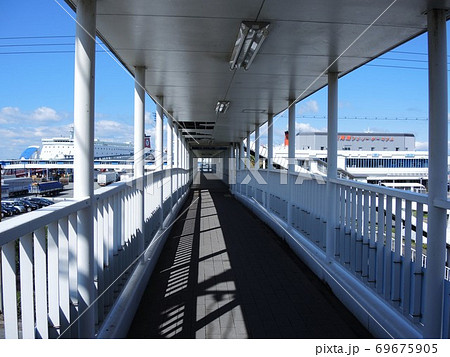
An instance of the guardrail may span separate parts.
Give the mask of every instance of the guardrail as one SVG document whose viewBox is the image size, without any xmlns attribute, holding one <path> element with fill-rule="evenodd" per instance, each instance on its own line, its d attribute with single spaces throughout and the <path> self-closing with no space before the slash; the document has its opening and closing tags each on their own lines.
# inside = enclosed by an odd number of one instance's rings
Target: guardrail
<svg viewBox="0 0 450 357">
<path fill-rule="evenodd" d="M 372 291 L 387 302 L 420 330 L 422 327 L 424 293 L 423 289 L 427 260 L 424 239 L 424 205 L 428 204 L 426 195 L 348 180 L 338 179 L 331 180 L 334 190 L 335 199 L 329 199 L 327 188 L 326 179 L 319 175 L 308 175 L 276 170 L 241 170 L 236 173 L 235 192 L 255 200 L 268 211 L 282 220 L 325 253 L 327 249 L 327 221 L 331 222 L 334 228 L 332 255 L 335 261 L 345 268 L 351 276 L 356 277 Z M 332 202 L 336 203 L 336 217 L 328 217 L 328 207 Z M 445 283 L 449 284 L 450 272 L 449 267 L 445 267 Z M 436 202 L 443 208 L 450 208 L 450 202 Z"/>
<path fill-rule="evenodd" d="M 99 299 L 94 303 L 96 330 L 100 327 L 125 283 L 130 273 L 122 274 L 125 269 L 129 267 L 140 253 L 137 239 L 136 202 L 139 184 L 136 180 L 116 183 L 95 191 L 94 197 L 80 200 L 67 200 L 13 219 L 0 223 L 1 275 L 1 291 L 3 299 L 4 333 L 6 338 L 78 338 L 78 277 L 80 273 L 77 263 L 77 235 L 80 211 L 91 206 L 94 214 L 94 252 L 95 297 Z M 146 233 L 144 246 L 148 245 L 174 203 L 178 201 L 187 190 L 190 178 L 188 170 L 176 168 L 147 174 L 144 181 L 145 211 L 144 216 Z M 161 197 L 164 203 L 161 208 Z"/>
</svg>

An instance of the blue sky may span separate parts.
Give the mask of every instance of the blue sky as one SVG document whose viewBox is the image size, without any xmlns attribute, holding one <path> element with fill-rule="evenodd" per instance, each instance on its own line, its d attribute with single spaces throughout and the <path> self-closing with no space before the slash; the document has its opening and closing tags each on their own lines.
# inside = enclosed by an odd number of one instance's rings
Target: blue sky
<svg viewBox="0 0 450 357">
<path fill-rule="evenodd" d="M 41 138 L 66 135 L 73 120 L 74 22 L 55 0 L 1 0 L 0 5 L 0 159 L 17 158 L 28 145 L 40 145 Z M 339 83 L 339 131 L 353 131 L 409 132 L 416 134 L 417 149 L 427 149 L 428 124 L 426 120 L 428 113 L 428 101 L 426 60 L 427 44 L 426 35 L 423 35 L 342 78 Z M 109 55 L 98 49 L 96 61 L 96 137 L 103 139 L 133 141 L 133 99 L 134 81 Z M 297 104 L 297 130 L 326 130 L 327 99 L 327 89 L 325 88 Z M 283 133 L 287 126 L 287 112 L 274 121 L 275 145 L 283 141 Z M 146 106 L 147 117 L 146 132 L 152 134 L 154 127 L 151 113 L 155 111 L 153 102 L 148 98 Z M 389 118 L 390 120 L 379 120 L 359 119 L 364 118 Z M 57 0 L 64 8 L 69 9 L 62 0 Z M 266 137 L 262 134 L 261 142 L 266 143 Z M 392 120 L 396 118 L 408 118 L 408 120 Z"/>
</svg>

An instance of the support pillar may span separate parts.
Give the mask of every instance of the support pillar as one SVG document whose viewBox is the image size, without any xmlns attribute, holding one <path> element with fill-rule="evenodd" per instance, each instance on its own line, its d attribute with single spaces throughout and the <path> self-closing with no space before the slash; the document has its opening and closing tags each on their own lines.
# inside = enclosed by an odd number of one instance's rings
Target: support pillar
<svg viewBox="0 0 450 357">
<path fill-rule="evenodd" d="M 335 246 L 336 224 L 336 185 L 329 181 L 337 178 L 337 146 L 338 124 L 338 73 L 332 72 L 328 72 L 328 103 L 327 156 L 327 197 L 328 201 L 326 223 L 326 250 L 327 258 L 329 262 L 334 258 Z"/>
<path fill-rule="evenodd" d="M 260 144 L 259 146 L 260 140 L 260 128 L 259 124 L 256 124 L 255 131 L 255 169 L 259 169 L 260 150 Z"/>
<path fill-rule="evenodd" d="M 156 134 L 155 143 L 155 171 L 160 171 L 159 191 L 160 199 L 159 197 L 160 205 L 160 226 L 163 227 L 164 215 L 163 209 L 164 195 L 164 189 L 163 182 L 164 178 L 162 170 L 163 170 L 163 97 L 157 97 L 156 110 L 156 129 L 155 136 Z"/>
<path fill-rule="evenodd" d="M 248 130 L 247 135 L 246 148 L 247 146 L 246 157 L 248 162 L 247 163 L 247 167 L 250 168 L 251 150 L 251 132 L 249 131 Z"/>
<path fill-rule="evenodd" d="M 134 177 L 136 180 L 136 187 L 137 191 L 136 196 L 136 235 L 138 243 L 138 254 L 142 253 L 144 250 L 144 226 L 144 171 L 145 146 L 144 144 L 145 128 L 145 92 L 144 88 L 145 84 L 145 67 L 136 67 L 134 79 L 135 82 L 134 87 Z"/>
<path fill-rule="evenodd" d="M 268 129 L 268 136 L 267 159 L 267 173 L 266 180 L 267 184 L 266 195 L 265 205 L 266 209 L 270 210 L 270 199 L 269 180 L 270 172 L 273 168 L 273 117 L 273 113 L 269 113 L 268 116 L 268 123 L 267 121 Z"/>
<path fill-rule="evenodd" d="M 172 211 L 173 205 L 173 177 L 172 173 L 173 163 L 172 165 L 173 157 L 173 121 L 172 116 L 173 118 L 173 113 L 169 111 L 167 118 L 167 170 L 170 180 L 170 206 Z"/>
<path fill-rule="evenodd" d="M 155 143 L 155 166 L 156 164 L 155 170 L 163 170 L 163 97 L 157 97 L 156 110 L 156 129 L 155 136 L 156 134 Z"/>
<path fill-rule="evenodd" d="M 183 173 L 182 177 L 183 193 L 185 192 L 185 188 L 184 186 L 186 183 L 186 171 L 185 173 L 186 167 L 186 159 L 185 144 L 185 140 L 184 136 L 181 136 L 181 155 L 182 163 Z"/>
<path fill-rule="evenodd" d="M 268 163 L 268 170 L 272 170 L 273 168 L 273 114 L 269 112 L 268 117 L 268 153 L 267 157 Z"/>
<path fill-rule="evenodd" d="M 293 205 L 292 196 L 292 186 L 295 181 L 294 177 L 295 169 L 295 117 L 296 113 L 295 102 L 291 100 L 288 112 L 288 130 L 289 134 L 288 151 L 288 191 L 289 193 L 287 215 L 287 222 L 290 226 L 292 222 L 292 210 Z"/>
<path fill-rule="evenodd" d="M 442 324 L 443 316 L 444 278 L 446 238 L 446 210 L 435 206 L 436 201 L 447 201 L 447 161 L 448 141 L 448 117 L 447 56 L 446 33 L 446 10 L 432 9 L 427 13 L 428 29 L 429 93 L 429 150 L 428 215 L 427 260 L 425 291 L 424 324 L 424 338 L 442 338 L 443 328 Z"/>
<path fill-rule="evenodd" d="M 239 143 L 239 170 L 242 170 L 244 166 L 243 164 L 244 154 L 243 140 L 242 139 Z"/>
<path fill-rule="evenodd" d="M 75 60 L 74 95 L 74 199 L 80 199 L 88 197 L 92 199 L 94 190 L 93 188 L 94 128 L 95 65 L 96 8 L 96 0 L 81 0 L 77 2 L 76 15 Z M 78 212 L 77 219 L 77 247 L 78 313 L 83 315 L 78 322 L 79 330 L 78 337 L 83 338 L 94 338 L 95 329 L 94 308 L 88 309 L 95 299 L 94 272 L 94 236 L 93 201 L 88 207 Z"/>
<path fill-rule="evenodd" d="M 176 169 L 175 179 L 176 201 L 180 200 L 179 199 L 179 190 L 178 192 L 179 186 L 179 161 L 178 148 L 179 144 L 178 131 L 178 125 L 175 123 L 173 123 L 173 154 L 174 158 L 173 160 L 173 164 Z"/>
</svg>

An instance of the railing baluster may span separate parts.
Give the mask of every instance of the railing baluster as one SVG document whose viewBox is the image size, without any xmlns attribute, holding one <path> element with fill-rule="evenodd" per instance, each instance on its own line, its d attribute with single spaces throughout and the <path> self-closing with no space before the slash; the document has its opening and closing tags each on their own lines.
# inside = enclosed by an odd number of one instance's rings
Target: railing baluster
<svg viewBox="0 0 450 357">
<path fill-rule="evenodd" d="M 402 262 L 401 258 L 402 236 L 402 199 L 396 197 L 395 204 L 395 229 L 394 252 L 393 266 L 392 283 L 392 299 L 398 306 L 400 302 L 401 274 L 401 266 Z"/>
<path fill-rule="evenodd" d="M 104 229 L 103 227 L 104 234 L 103 238 L 104 256 L 104 283 L 105 289 L 108 287 L 112 280 L 111 263 L 110 244 L 109 244 L 111 233 L 109 227 L 109 213 L 110 215 L 108 199 L 107 197 L 103 202 L 103 217 Z M 106 308 L 110 308 L 112 304 L 111 290 L 108 290 L 104 296 L 104 305 Z"/>
<path fill-rule="evenodd" d="M 377 195 L 375 192 L 371 192 L 370 199 L 370 233 L 369 238 L 370 236 L 369 243 L 369 273 L 368 282 L 370 286 L 375 286 L 376 282 L 376 261 L 377 253 L 376 255 L 377 249 L 376 237 L 377 221 Z"/>
<path fill-rule="evenodd" d="M 377 249 L 376 254 L 377 252 L 376 273 L 376 288 L 378 293 L 381 294 L 383 293 L 383 279 L 384 255 L 383 257 L 384 249 L 384 230 L 385 226 L 384 217 L 385 213 L 384 208 L 384 194 L 378 194 L 378 211 L 377 213 L 378 217 L 377 221 L 378 225 L 377 244 Z"/>
<path fill-rule="evenodd" d="M 345 265 L 345 241 L 346 219 L 346 188 L 341 186 L 340 189 L 340 203 L 341 201 L 340 210 L 340 232 L 339 236 L 340 242 L 340 262 Z"/>
<path fill-rule="evenodd" d="M 384 296 L 386 300 L 391 300 L 392 264 L 392 200 L 392 196 L 386 196 L 386 205 L 385 232 L 385 245 L 384 276 Z"/>
<path fill-rule="evenodd" d="M 98 267 L 96 263 L 96 258 L 98 255 L 98 239 L 99 241 L 98 232 L 98 224 L 99 226 L 98 218 L 97 201 L 93 202 L 92 210 L 93 214 L 93 235 L 94 244 L 93 242 L 94 250 L 94 277 L 95 295 L 95 299 L 98 295 Z M 94 309 L 94 317 L 95 325 L 98 325 L 98 303 L 97 301 L 92 308 Z"/>
<path fill-rule="evenodd" d="M 58 221 L 59 255 L 59 296 L 60 318 L 61 333 L 67 329 L 70 323 L 70 304 L 69 281 L 69 243 L 68 222 L 68 218 L 64 217 Z M 62 337 L 66 338 L 70 337 L 70 331 L 66 331 Z"/>
<path fill-rule="evenodd" d="M 364 201 L 363 206 L 363 229 L 362 236 L 363 240 L 362 245 L 362 255 L 361 264 L 362 262 L 361 271 L 362 277 L 366 282 L 369 275 L 369 230 L 370 208 L 370 202 L 369 204 L 370 194 L 368 190 L 364 190 L 363 197 Z"/>
<path fill-rule="evenodd" d="M 355 272 L 361 275 L 362 271 L 362 236 L 363 218 L 362 216 L 363 214 L 362 191 L 363 190 L 359 189 L 357 191 L 356 220 L 356 261 Z"/>
<path fill-rule="evenodd" d="M 16 265 L 16 241 L 11 241 L 3 245 L 1 250 L 2 256 L 2 284 L 3 288 L 4 310 L 5 338 L 10 339 L 16 339 L 19 337 L 18 330 L 17 307 Z"/>
<path fill-rule="evenodd" d="M 349 234 L 350 242 L 350 267 L 351 271 L 356 272 L 357 268 L 356 267 L 356 242 L 357 236 L 356 231 L 357 201 L 357 192 L 355 187 L 350 189 L 351 200 L 350 215 L 351 213 L 350 222 L 350 236 Z"/>
<path fill-rule="evenodd" d="M 416 226 L 416 230 L 415 249 L 416 253 L 414 264 L 414 289 L 413 306 L 413 310 L 412 314 L 415 322 L 418 322 L 422 316 L 421 308 L 422 302 L 422 277 L 423 273 L 422 268 L 422 254 L 423 232 L 423 204 L 417 203 Z"/>
<path fill-rule="evenodd" d="M 34 268 L 36 317 L 36 337 L 46 339 L 48 338 L 48 320 L 47 297 L 47 279 L 46 244 L 46 227 L 42 227 L 34 232 Z"/>
<path fill-rule="evenodd" d="M 103 199 L 97 203 L 97 254 L 95 258 L 97 269 L 98 287 L 97 291 L 99 296 L 103 293 L 104 289 L 104 222 Z M 98 308 L 98 321 L 102 323 L 104 316 L 104 298 L 102 295 L 97 302 Z"/>
<path fill-rule="evenodd" d="M 48 296 L 49 312 L 50 334 L 50 338 L 57 337 L 60 333 L 59 304 L 59 295 L 58 272 L 59 268 L 58 237 L 58 227 L 57 222 L 51 222 L 48 226 L 48 248 L 47 262 L 48 264 Z"/>
<path fill-rule="evenodd" d="M 352 199 L 351 194 L 351 188 L 347 187 L 345 188 L 346 196 L 345 219 L 345 254 L 345 258 L 344 262 L 350 269 L 351 259 L 351 203 Z"/>
<path fill-rule="evenodd" d="M 22 331 L 22 337 L 28 339 L 33 339 L 35 336 L 34 306 L 33 273 L 33 251 L 32 242 L 33 238 L 32 233 L 30 233 L 20 238 L 19 245 L 20 278 L 20 295 L 21 309 Z"/>
<path fill-rule="evenodd" d="M 74 323 L 73 324 L 70 331 L 70 338 L 78 338 L 78 322 L 74 322 L 78 316 L 78 279 L 77 256 L 77 213 L 69 214 L 68 221 L 69 252 L 69 285 L 70 307 L 70 323 Z"/>
<path fill-rule="evenodd" d="M 405 241 L 403 259 L 403 279 L 402 300 L 403 312 L 406 316 L 410 314 L 411 298 L 411 259 L 412 255 L 411 248 L 411 241 L 412 227 L 411 220 L 412 214 L 411 201 L 406 200 L 405 205 Z"/>
</svg>

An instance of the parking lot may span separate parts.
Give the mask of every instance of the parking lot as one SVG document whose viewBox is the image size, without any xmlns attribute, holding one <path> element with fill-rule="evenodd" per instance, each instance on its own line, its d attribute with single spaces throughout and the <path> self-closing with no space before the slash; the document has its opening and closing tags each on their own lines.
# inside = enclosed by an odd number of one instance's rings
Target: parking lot
<svg viewBox="0 0 450 357">
<path fill-rule="evenodd" d="M 25 200 L 37 198 L 41 198 L 41 197 L 54 203 L 63 200 L 73 198 L 73 183 L 71 182 L 63 187 L 65 188 L 57 195 L 50 197 L 43 197 L 39 195 L 31 195 L 29 194 L 15 197 L 5 198 L 1 198 L 2 206 L 4 202 L 12 202 L 25 199 Z M 27 209 L 25 206 L 25 211 L 10 216 L 6 216 L 2 217 L 2 221 L 4 221 L 15 217 L 19 215 L 23 215 L 29 212 L 36 210 L 37 209 Z M 94 190 L 95 190 L 101 187 L 95 182 L 94 185 Z M 36 208 L 38 209 L 42 207 Z"/>
</svg>

